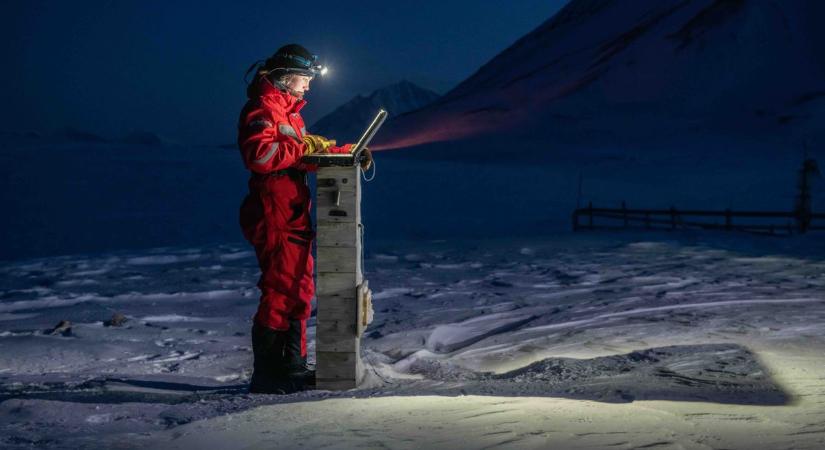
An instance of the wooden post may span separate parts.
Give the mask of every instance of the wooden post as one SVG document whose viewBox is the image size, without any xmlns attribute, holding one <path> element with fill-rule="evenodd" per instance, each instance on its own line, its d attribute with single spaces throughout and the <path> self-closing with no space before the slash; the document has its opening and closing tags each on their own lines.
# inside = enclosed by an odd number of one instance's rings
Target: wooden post
<svg viewBox="0 0 825 450">
<path fill-rule="evenodd" d="M 363 277 L 362 268 L 361 181 L 358 166 L 332 166 L 326 167 L 322 165 L 317 172 L 316 212 L 317 272 L 316 383 L 317 389 L 340 390 L 355 388 L 362 381 L 364 372 L 360 355 L 360 336 L 372 317 L 371 294 Z"/>
</svg>

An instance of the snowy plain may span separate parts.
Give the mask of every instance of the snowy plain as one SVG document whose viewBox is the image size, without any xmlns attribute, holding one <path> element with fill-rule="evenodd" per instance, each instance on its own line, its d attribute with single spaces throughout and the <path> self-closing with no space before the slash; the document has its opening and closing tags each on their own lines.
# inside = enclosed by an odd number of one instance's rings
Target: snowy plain
<svg viewBox="0 0 825 450">
<path fill-rule="evenodd" d="M 257 296 L 254 282 L 258 272 L 252 253 L 243 246 L 226 245 L 31 259 L 0 266 L 3 289 L 0 370 L 3 444 L 9 448 L 251 448 L 339 447 L 442 448 L 469 446 L 596 448 L 819 448 L 825 439 L 825 359 L 825 250 L 821 239 L 789 240 L 766 238 L 736 241 L 702 234 L 662 233 L 658 234 L 582 235 L 524 239 L 400 242 L 370 253 L 367 259 L 368 277 L 375 288 L 375 319 L 362 341 L 369 378 L 359 389 L 343 392 L 314 391 L 285 396 L 252 396 L 245 392 L 251 361 L 249 330 Z M 49 335 L 48 330 L 61 319 L 73 322 L 70 335 Z M 128 319 L 120 327 L 103 325 L 117 311 Z M 310 322 L 310 355 L 313 349 L 314 318 Z"/>
<path fill-rule="evenodd" d="M 579 174 L 584 174 L 584 199 L 606 204 L 633 199 L 651 208 L 669 205 L 784 209 L 793 201 L 797 151 L 775 152 L 779 143 L 704 146 L 717 169 L 680 153 L 591 148 L 527 153 L 493 165 L 483 151 L 446 153 L 447 145 L 420 152 L 377 153 L 378 177 L 364 186 L 366 274 L 375 293 L 375 321 L 367 330 L 362 345 L 369 378 L 358 390 L 343 392 L 316 391 L 284 396 L 250 396 L 245 392 L 251 366 L 249 331 L 257 299 L 257 267 L 251 249 L 235 237 L 234 218 L 245 178 L 234 151 L 224 149 L 43 142 L 42 137 L 5 144 L 4 210 L 9 211 L 3 243 L 12 256 L 0 263 L 0 432 L 4 448 L 198 448 L 327 446 L 413 448 L 483 447 L 644 448 L 821 448 L 825 436 L 825 360 L 822 355 L 825 314 L 825 243 L 818 234 L 788 238 L 689 232 L 571 233 L 569 227 Z M 56 189 L 45 190 L 33 174 L 43 169 Z M 63 319 L 72 322 L 70 333 L 49 333 Z M 84 166 L 70 153 L 80 151 L 98 163 Z M 38 161 L 52 155 L 64 165 L 43 168 Z M 123 326 L 105 326 L 116 312 L 126 316 Z M 815 210 L 822 210 L 822 183 L 814 191 Z M 309 328 L 310 356 L 314 348 L 314 317 Z M 132 169 L 118 178 L 110 168 Z M 111 240 L 123 250 L 102 250 Z M 703 185 L 691 183 L 701 173 Z"/>
</svg>

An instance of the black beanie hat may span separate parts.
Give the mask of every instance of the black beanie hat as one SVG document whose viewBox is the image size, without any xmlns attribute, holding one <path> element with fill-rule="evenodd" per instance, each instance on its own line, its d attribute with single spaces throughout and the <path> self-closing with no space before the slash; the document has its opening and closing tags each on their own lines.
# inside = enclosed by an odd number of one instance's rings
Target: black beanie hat
<svg viewBox="0 0 825 450">
<path fill-rule="evenodd" d="M 307 49 L 300 45 L 296 44 L 289 44 L 278 49 L 276 53 L 266 60 L 262 69 L 274 76 L 278 76 L 290 73 L 296 73 L 308 76 L 313 76 L 320 72 L 321 67 L 317 62 L 317 56 L 310 53 Z"/>
</svg>

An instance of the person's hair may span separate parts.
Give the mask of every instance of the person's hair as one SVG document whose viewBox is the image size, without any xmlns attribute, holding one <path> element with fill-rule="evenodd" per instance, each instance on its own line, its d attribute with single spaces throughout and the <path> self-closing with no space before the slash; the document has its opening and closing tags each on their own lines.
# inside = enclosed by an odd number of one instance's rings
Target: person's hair
<svg viewBox="0 0 825 450">
<path fill-rule="evenodd" d="M 281 84 L 285 86 L 288 85 L 291 80 L 299 74 L 291 73 L 287 73 L 281 75 L 277 77 L 277 81 Z"/>
</svg>

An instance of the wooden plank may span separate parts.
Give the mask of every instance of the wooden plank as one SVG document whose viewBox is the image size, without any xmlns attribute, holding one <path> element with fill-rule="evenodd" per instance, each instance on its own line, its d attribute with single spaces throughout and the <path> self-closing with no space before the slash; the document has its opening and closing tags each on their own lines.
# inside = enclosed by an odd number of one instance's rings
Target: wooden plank
<svg viewBox="0 0 825 450">
<path fill-rule="evenodd" d="M 326 167 L 318 169 L 318 179 L 325 178 L 335 178 L 340 179 L 347 178 L 347 184 L 353 184 L 360 185 L 360 169 L 356 166 L 352 166 L 350 167 Z"/>
<path fill-rule="evenodd" d="M 359 283 L 358 277 L 359 273 L 349 273 L 319 272 L 317 282 L 317 295 L 320 301 L 325 297 L 331 296 L 346 297 L 350 297 L 354 298 L 356 294 L 356 287 Z"/>
<path fill-rule="evenodd" d="M 357 372 L 362 368 L 360 362 L 360 352 L 339 352 L 317 351 L 316 377 L 322 379 L 348 379 L 359 380 L 363 376 Z"/>
<path fill-rule="evenodd" d="M 316 242 L 319 247 L 355 247 L 361 242 L 360 233 L 361 225 L 354 222 L 341 222 L 339 223 L 331 222 L 320 223 L 316 228 Z"/>
<path fill-rule="evenodd" d="M 333 206 L 344 207 L 353 207 L 358 199 L 358 194 L 354 191 L 345 191 L 332 190 L 328 191 L 321 191 L 315 195 L 315 205 L 319 207 L 329 207 Z"/>
<path fill-rule="evenodd" d="M 336 176 L 332 174 L 325 173 L 318 176 L 316 184 L 317 192 L 329 192 L 338 190 L 345 191 L 354 191 L 360 185 L 353 181 L 355 174 L 349 174 L 345 176 L 340 175 Z"/>
<path fill-rule="evenodd" d="M 317 253 L 316 264 L 318 273 L 333 272 L 346 272 L 355 273 L 361 268 L 361 253 L 359 247 L 335 247 L 317 246 Z"/>
<path fill-rule="evenodd" d="M 320 334 L 319 337 L 316 341 L 316 352 L 351 352 L 360 345 L 360 340 L 352 336 L 346 337 L 326 336 L 322 339 Z"/>
<path fill-rule="evenodd" d="M 340 203 L 336 205 L 329 201 L 323 201 L 316 204 L 316 218 L 319 223 L 328 222 L 353 222 L 360 223 L 360 191 L 353 193 L 342 192 L 340 196 Z"/>
<path fill-rule="evenodd" d="M 316 340 L 316 352 L 350 352 L 357 346 L 361 344 L 357 338 L 348 339 L 343 339 L 335 340 L 331 338 L 327 340 Z"/>
<path fill-rule="evenodd" d="M 319 317 L 343 320 L 350 317 L 355 324 L 357 305 L 355 295 L 350 296 L 327 296 L 323 297 L 318 300 L 318 311 Z"/>
<path fill-rule="evenodd" d="M 358 348 L 360 341 L 356 338 L 357 326 L 357 306 L 355 297 L 346 298 L 324 297 L 318 300 L 316 339 L 317 351 L 337 351 L 352 352 Z"/>
<path fill-rule="evenodd" d="M 346 315 L 343 317 L 324 320 L 322 324 L 320 320 L 315 331 L 320 336 L 323 332 L 324 336 L 329 336 L 331 339 L 325 342 L 330 342 L 332 338 L 339 340 L 343 339 L 348 340 L 356 338 L 357 324 L 354 315 Z M 353 349 L 351 348 L 345 351 L 353 351 Z"/>
</svg>

